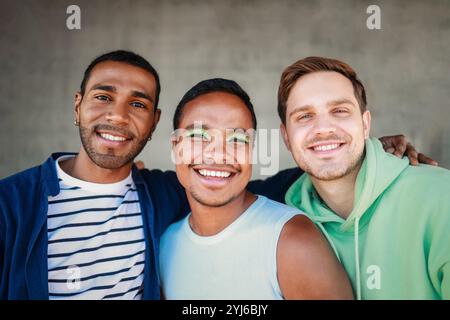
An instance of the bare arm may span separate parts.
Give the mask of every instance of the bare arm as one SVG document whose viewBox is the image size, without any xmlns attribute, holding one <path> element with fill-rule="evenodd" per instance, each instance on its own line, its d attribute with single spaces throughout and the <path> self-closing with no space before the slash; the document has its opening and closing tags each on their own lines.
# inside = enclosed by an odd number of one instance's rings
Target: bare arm
<svg viewBox="0 0 450 320">
<path fill-rule="evenodd" d="M 325 238 L 310 219 L 303 215 L 299 215 L 294 217 L 289 221 L 284 226 L 279 239 L 277 250 L 277 273 L 281 290 L 285 299 L 353 299 L 353 295 L 352 288 L 345 271 L 327 242 Z"/>
</svg>

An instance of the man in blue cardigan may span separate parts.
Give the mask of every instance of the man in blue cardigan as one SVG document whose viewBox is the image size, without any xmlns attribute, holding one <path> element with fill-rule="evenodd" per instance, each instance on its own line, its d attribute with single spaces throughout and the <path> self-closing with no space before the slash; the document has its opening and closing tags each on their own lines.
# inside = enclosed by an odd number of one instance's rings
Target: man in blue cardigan
<svg viewBox="0 0 450 320">
<path fill-rule="evenodd" d="M 129 51 L 114 51 L 98 57 L 86 69 L 80 90 L 75 97 L 75 124 L 79 129 L 82 146 L 78 154 L 54 153 L 42 164 L 0 181 L 0 299 L 160 299 L 158 261 L 160 236 L 169 224 L 181 218 L 190 211 L 184 190 L 178 182 L 174 172 L 139 170 L 133 165 L 133 161 L 151 137 L 161 116 L 158 107 L 160 84 L 157 71 L 143 58 Z M 263 183 L 259 182 L 250 183 L 249 189 L 277 200 L 284 191 L 272 185 L 289 185 L 288 180 L 294 181 L 303 172 L 296 168 L 281 173 Z M 407 150 L 405 138 L 398 137 L 383 137 L 385 148 L 393 147 L 402 155 L 405 150 L 417 161 L 415 150 L 411 147 Z"/>
<path fill-rule="evenodd" d="M 159 299 L 158 247 L 159 237 L 168 225 L 189 209 L 182 207 L 188 201 L 175 201 L 185 198 L 184 190 L 176 181 L 175 175 L 157 170 L 137 170 L 132 161 L 150 139 L 159 119 L 158 99 L 160 90 L 158 74 L 145 59 L 131 52 L 117 51 L 100 56 L 90 64 L 85 73 L 80 90 L 75 97 L 75 123 L 79 128 L 82 145 L 78 154 L 53 153 L 45 163 L 0 181 L 0 299 Z"/>
</svg>

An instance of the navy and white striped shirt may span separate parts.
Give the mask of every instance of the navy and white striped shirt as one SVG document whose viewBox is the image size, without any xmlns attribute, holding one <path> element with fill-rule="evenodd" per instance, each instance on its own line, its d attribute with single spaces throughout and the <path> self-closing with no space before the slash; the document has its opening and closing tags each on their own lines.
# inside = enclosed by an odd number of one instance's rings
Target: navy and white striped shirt
<svg viewBox="0 0 450 320">
<path fill-rule="evenodd" d="M 48 265 L 49 299 L 142 299 L 145 256 L 145 244 L 142 217 L 136 188 L 130 174 L 125 180 L 110 184 L 100 184 L 83 181 L 70 176 L 61 169 L 58 162 L 72 156 L 65 156 L 57 159 L 57 170 L 61 192 L 57 196 L 48 198 Z"/>
</svg>

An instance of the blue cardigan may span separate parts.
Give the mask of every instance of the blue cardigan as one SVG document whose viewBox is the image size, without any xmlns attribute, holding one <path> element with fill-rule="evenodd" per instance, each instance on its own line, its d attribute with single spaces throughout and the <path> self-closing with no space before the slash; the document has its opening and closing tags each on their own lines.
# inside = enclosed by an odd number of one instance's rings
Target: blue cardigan
<svg viewBox="0 0 450 320">
<path fill-rule="evenodd" d="M 14 175 L 0 181 L 0 299 L 48 299 L 48 275 L 47 252 L 48 248 L 47 217 L 48 196 L 55 196 L 60 192 L 55 163 L 56 158 L 69 153 L 55 153 L 50 156 L 47 161 L 40 165 Z M 138 170 L 133 165 L 132 176 L 138 191 L 144 227 L 144 233 L 146 241 L 146 257 L 144 273 L 144 299 L 160 299 L 158 258 L 159 256 L 159 240 L 166 227 L 175 221 L 180 219 L 190 212 L 184 189 L 178 182 L 175 172 L 171 171 L 163 172 L 159 170 Z M 288 188 L 303 172 L 296 168 L 282 171 L 269 179 L 249 182 L 248 189 L 253 192 L 264 195 L 276 201 L 284 202 L 284 195 Z"/>
</svg>

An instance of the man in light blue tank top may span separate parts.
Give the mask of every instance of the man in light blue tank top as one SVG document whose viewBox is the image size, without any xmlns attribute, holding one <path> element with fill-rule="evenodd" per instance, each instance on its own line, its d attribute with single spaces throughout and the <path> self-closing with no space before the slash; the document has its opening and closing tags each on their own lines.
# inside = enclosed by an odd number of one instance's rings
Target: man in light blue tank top
<svg viewBox="0 0 450 320">
<path fill-rule="evenodd" d="M 184 219 L 171 225 L 161 238 L 160 258 L 161 285 L 166 299 L 352 299 L 352 289 L 346 274 L 324 237 L 307 217 L 300 212 L 285 205 L 251 193 L 245 189 L 252 175 L 252 161 L 253 135 L 256 128 L 256 120 L 253 107 L 248 96 L 236 82 L 223 79 L 211 79 L 200 82 L 186 93 L 177 107 L 174 118 L 173 149 L 175 156 L 177 177 L 185 189 L 192 212 Z"/>
</svg>

